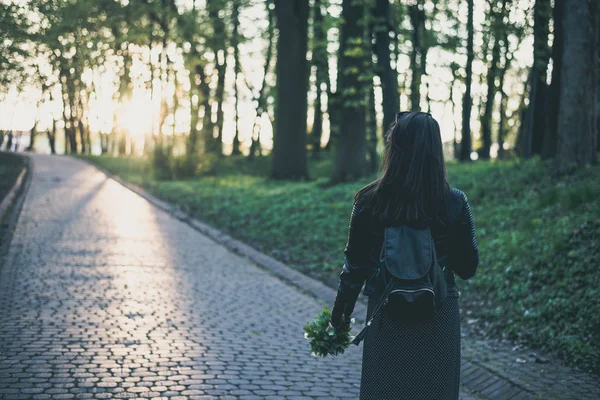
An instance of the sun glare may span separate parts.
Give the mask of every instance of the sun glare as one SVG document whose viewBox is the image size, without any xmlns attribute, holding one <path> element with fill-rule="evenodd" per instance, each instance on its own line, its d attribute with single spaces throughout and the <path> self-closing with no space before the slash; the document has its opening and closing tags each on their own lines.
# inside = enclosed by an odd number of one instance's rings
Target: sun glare
<svg viewBox="0 0 600 400">
<path fill-rule="evenodd" d="M 146 135 L 152 133 L 153 118 L 152 107 L 153 109 L 152 101 L 149 97 L 141 93 L 133 96 L 132 99 L 120 105 L 117 120 L 118 126 L 135 139 L 143 138 Z"/>
</svg>

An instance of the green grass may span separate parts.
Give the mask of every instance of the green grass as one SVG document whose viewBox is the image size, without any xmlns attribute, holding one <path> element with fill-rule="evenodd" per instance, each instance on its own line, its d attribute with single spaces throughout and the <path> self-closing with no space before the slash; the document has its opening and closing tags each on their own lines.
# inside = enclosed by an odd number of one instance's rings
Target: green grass
<svg viewBox="0 0 600 400">
<path fill-rule="evenodd" d="M 449 182 L 466 192 L 472 205 L 480 248 L 481 258 L 479 270 L 475 278 L 467 282 L 459 282 L 462 292 L 463 316 L 480 321 L 474 325 L 490 335 L 524 341 L 538 348 L 554 352 L 573 364 L 600 373 L 600 308 L 598 299 L 600 278 L 598 237 L 600 226 L 597 222 L 600 203 L 600 166 L 588 167 L 561 177 L 553 176 L 551 163 L 531 160 L 496 163 L 448 164 Z M 295 267 L 332 285 L 336 284 L 341 265 L 354 192 L 373 178 L 325 188 L 326 178 L 305 182 L 281 182 L 268 180 L 269 158 L 258 159 L 253 162 L 240 158 L 222 160 L 212 175 L 192 180 L 158 181 L 151 178 L 148 161 L 139 159 L 93 157 L 88 159 L 122 178 L 143 186 L 156 195 L 179 206 L 203 220 Z M 329 160 L 311 164 L 312 176 L 326 176 L 331 166 Z"/>
<path fill-rule="evenodd" d="M 20 172 L 25 165 L 24 157 L 5 152 L 0 152 L 0 202 L 2 201 L 11 189 Z"/>
</svg>

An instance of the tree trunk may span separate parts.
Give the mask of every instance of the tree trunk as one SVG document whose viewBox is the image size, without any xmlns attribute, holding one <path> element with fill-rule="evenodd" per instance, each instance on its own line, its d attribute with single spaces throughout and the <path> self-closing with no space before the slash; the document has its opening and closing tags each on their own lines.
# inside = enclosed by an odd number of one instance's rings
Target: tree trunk
<svg viewBox="0 0 600 400">
<path fill-rule="evenodd" d="M 594 51 L 592 56 L 595 63 L 593 70 L 594 87 L 596 88 L 595 111 L 595 130 L 593 127 L 593 137 L 595 141 L 596 152 L 600 152 L 600 4 L 596 1 L 592 1 L 590 6 L 593 19 L 592 20 L 593 28 L 595 32 L 595 42 L 593 45 Z M 594 153 L 594 162 L 597 162 L 596 155 Z"/>
<path fill-rule="evenodd" d="M 368 165 L 366 157 L 366 108 L 368 101 L 366 90 L 373 84 L 364 77 L 366 61 L 365 55 L 371 52 L 365 52 L 363 47 L 365 5 L 354 0 L 343 0 L 342 16 L 341 41 L 345 43 L 345 51 L 338 56 L 342 58 L 342 63 L 344 67 L 342 85 L 337 89 L 341 96 L 341 113 L 340 138 L 337 150 L 336 159 L 331 179 L 332 183 L 356 179 L 368 172 Z"/>
<path fill-rule="evenodd" d="M 216 144 L 215 149 L 218 155 L 222 155 L 223 150 L 222 149 L 223 132 L 224 116 L 223 106 L 225 90 L 225 80 L 227 68 L 227 57 L 226 50 L 222 50 L 222 61 L 218 61 L 216 69 L 218 74 L 217 85 L 215 95 L 215 99 L 217 103 L 216 120 L 216 124 L 217 134 L 215 140 Z"/>
<path fill-rule="evenodd" d="M 317 96 L 314 107 L 313 128 L 311 134 L 312 155 L 314 159 L 320 159 L 321 142 L 322 134 L 323 129 L 322 128 L 323 121 L 322 102 L 320 90 L 317 92 Z"/>
<path fill-rule="evenodd" d="M 56 154 L 55 142 L 56 138 L 56 121 L 53 116 L 52 119 L 52 128 L 46 131 L 47 136 L 51 154 Z M 53 99 L 52 91 L 49 91 L 50 101 L 51 103 Z M 1 144 L 1 139 L 0 142 Z"/>
<path fill-rule="evenodd" d="M 316 0 L 313 7 L 314 11 L 313 29 L 314 31 L 313 61 L 316 71 L 315 76 L 316 80 L 315 84 L 316 88 L 316 99 L 314 107 L 314 115 L 311 134 L 312 154 L 315 159 L 318 159 L 320 155 L 323 126 L 322 97 L 323 93 L 329 91 L 323 89 L 323 85 L 328 85 L 328 63 L 327 44 L 326 29 L 323 22 L 323 17 L 321 0 Z"/>
<path fill-rule="evenodd" d="M 172 131 L 171 131 L 173 140 L 176 136 L 177 116 L 177 111 L 179 107 L 179 87 L 180 87 L 176 72 L 173 67 L 172 72 L 173 84 L 174 88 L 173 95 L 173 103 L 172 110 L 173 120 Z"/>
<path fill-rule="evenodd" d="M 277 62 L 276 111 L 271 176 L 278 179 L 302 179 L 308 177 L 307 153 L 306 149 L 307 135 L 306 131 L 308 76 L 308 65 L 306 57 L 309 4 L 309 0 L 275 0 L 275 9 L 279 31 L 279 38 L 277 46 Z"/>
<path fill-rule="evenodd" d="M 69 145 L 70 153 L 73 154 L 77 154 L 78 151 L 77 146 L 77 140 L 76 135 L 75 128 L 72 121 L 71 120 L 70 125 L 71 125 L 69 131 Z"/>
<path fill-rule="evenodd" d="M 398 76 L 399 74 L 400 59 L 401 47 L 401 39 L 400 28 L 405 17 L 404 12 L 404 7 L 400 1 L 398 3 L 394 2 L 393 3 L 391 22 L 393 26 L 398 28 L 395 32 L 393 43 L 393 57 L 395 64 L 395 71 Z M 405 75 L 400 85 L 397 80 L 396 83 L 398 84 L 399 96 L 399 106 L 401 103 L 401 93 L 405 93 Z"/>
<path fill-rule="evenodd" d="M 551 83 L 547 91 L 545 133 L 542 148 L 542 157 L 546 159 L 555 157 L 557 152 L 557 143 L 558 115 L 560 104 L 561 78 L 562 64 L 564 48 L 564 36 L 563 17 L 565 4 L 563 0 L 555 0 L 555 4 L 553 12 L 553 25 L 554 29 L 553 34 L 552 54 L 553 66 Z"/>
<path fill-rule="evenodd" d="M 508 97 L 504 89 L 504 82 L 507 70 L 509 66 L 510 60 L 508 57 L 508 44 L 506 40 L 507 36 L 505 34 L 505 44 L 504 42 L 505 50 L 505 62 L 504 67 L 500 70 L 499 75 L 499 83 L 498 87 L 500 92 L 500 106 L 499 111 L 500 115 L 500 119 L 498 127 L 498 136 L 497 140 L 498 146 L 498 150 L 497 159 L 503 159 L 505 153 L 504 146 L 504 142 L 506 134 L 506 111 L 507 107 Z"/>
<path fill-rule="evenodd" d="M 596 88 L 596 128 L 597 132 L 596 139 L 596 150 L 600 153 L 600 5 L 597 1 L 592 4 L 595 9 L 596 21 L 595 19 L 596 41 L 596 68 L 595 72 Z"/>
<path fill-rule="evenodd" d="M 27 151 L 33 151 L 34 149 L 35 140 L 37 131 L 37 125 L 38 121 L 36 119 L 34 123 L 34 124 L 30 130 L 30 142 L 26 150 Z"/>
<path fill-rule="evenodd" d="M 474 40 L 474 32 L 473 19 L 474 7 L 473 0 L 467 0 L 468 11 L 467 32 L 468 30 L 467 49 L 467 61 L 465 82 L 466 90 L 463 98 L 462 117 L 462 131 L 460 159 L 462 161 L 470 161 L 471 159 L 470 155 L 472 146 L 471 135 L 470 120 L 472 104 L 471 92 L 472 78 L 472 67 L 474 56 L 473 42 Z"/>
<path fill-rule="evenodd" d="M 206 66 L 201 64 L 196 64 L 196 73 L 198 77 L 197 92 L 199 96 L 198 108 L 201 103 L 204 112 L 202 122 L 202 134 L 205 153 L 213 150 L 212 145 L 214 144 L 213 135 L 213 130 L 211 126 L 211 117 L 210 94 L 210 88 L 209 84 L 210 78 L 206 73 Z"/>
<path fill-rule="evenodd" d="M 266 9 L 268 16 L 268 43 L 266 51 L 265 62 L 263 73 L 263 77 L 256 102 L 257 102 L 256 115 L 251 132 L 252 138 L 249 154 L 249 158 L 253 158 L 257 155 L 261 155 L 260 135 L 262 128 L 260 120 L 265 112 L 267 111 L 267 77 L 270 67 L 273 54 L 274 24 L 274 19 L 273 12 L 270 7 L 272 1 L 266 1 Z"/>
<path fill-rule="evenodd" d="M 492 116 L 496 91 L 496 77 L 498 76 L 500 52 L 500 43 L 499 32 L 496 32 L 493 39 L 494 43 L 492 49 L 492 57 L 491 64 L 488 68 L 486 80 L 487 88 L 487 92 L 484 109 L 484 112 L 481 118 L 482 139 L 483 143 L 478 152 L 479 158 L 484 159 L 490 159 L 490 150 L 492 142 L 492 131 L 491 127 L 492 123 Z M 496 24 L 495 18 L 499 18 L 498 14 L 492 14 L 492 24 Z"/>
<path fill-rule="evenodd" d="M 91 133 L 90 129 L 89 124 L 86 124 L 85 127 L 86 136 L 87 150 L 87 154 L 90 155 L 92 154 L 92 147 L 91 143 L 92 143 L 91 137 Z"/>
<path fill-rule="evenodd" d="M 81 154 L 86 154 L 87 149 L 86 144 L 86 134 L 85 130 L 84 125 L 81 119 L 78 119 L 77 123 L 77 127 L 79 132 L 81 144 Z"/>
<path fill-rule="evenodd" d="M 499 80 L 498 89 L 500 93 L 500 105 L 499 109 L 500 119 L 498 127 L 498 136 L 497 140 L 498 146 L 498 150 L 497 159 L 503 159 L 505 154 L 504 146 L 504 142 L 506 134 L 506 113 L 508 98 L 508 96 L 504 89 L 504 83 L 506 74 L 512 60 L 512 55 L 510 54 L 508 40 L 508 34 L 506 30 L 504 30 L 503 38 L 502 55 L 501 57 L 504 61 L 503 67 L 499 70 Z"/>
<path fill-rule="evenodd" d="M 37 131 L 37 126 L 38 122 L 37 118 L 36 118 L 32 127 L 30 131 L 30 141 L 26 151 L 34 151 L 35 142 Z M 45 94 L 48 89 L 48 85 L 46 83 L 42 83 L 41 92 L 41 97 L 37 104 L 38 111 L 45 97 Z M 39 70 L 39 66 L 36 66 L 36 71 L 38 75 L 40 74 Z M 2 142 L 2 136 L 0 133 L 0 146 Z M 50 95 L 51 99 L 52 97 L 51 93 Z"/>
<path fill-rule="evenodd" d="M 167 92 L 168 80 L 168 71 L 170 67 L 170 61 L 168 60 L 167 49 L 167 34 L 165 31 L 163 39 L 160 63 L 161 65 L 160 71 L 161 93 L 161 101 L 157 139 L 157 143 L 161 148 L 164 144 L 163 137 L 164 136 L 163 127 L 165 123 L 167 117 L 168 111 L 167 99 L 165 93 Z"/>
<path fill-rule="evenodd" d="M 225 27 L 224 19 L 219 16 L 219 12 L 225 8 L 225 3 L 221 0 L 209 0 L 207 4 L 210 19 L 212 23 L 214 32 L 213 45 L 213 51 L 215 55 L 215 68 L 217 76 L 217 83 L 214 100 L 217 104 L 216 117 L 216 122 L 212 127 L 213 132 L 212 141 L 209 150 L 221 156 L 223 155 L 223 133 L 224 115 L 223 106 L 225 90 L 225 81 L 227 70 L 227 33 Z"/>
<path fill-rule="evenodd" d="M 239 132 L 239 101 L 238 78 L 240 74 L 239 45 L 239 6 L 240 8 L 239 0 L 234 0 L 232 7 L 232 16 L 233 26 L 231 43 L 233 47 L 234 69 L 234 124 L 235 126 L 233 142 L 232 155 L 236 155 L 241 154 Z"/>
<path fill-rule="evenodd" d="M 422 42 L 425 18 L 425 13 L 419 0 L 415 5 L 409 6 L 409 11 L 412 28 L 412 40 L 411 63 L 411 92 L 410 96 L 411 108 L 412 111 L 421 111 L 420 104 L 421 97 L 420 90 L 421 80 L 424 68 L 425 59 Z"/>
<path fill-rule="evenodd" d="M 118 149 L 118 154 L 121 155 L 126 155 L 127 153 L 127 138 L 125 134 L 123 133 L 122 132 L 120 136 L 119 134 L 118 145 L 117 143 Z"/>
<path fill-rule="evenodd" d="M 77 154 L 78 152 L 76 132 L 77 127 L 74 112 L 75 114 L 74 96 L 73 91 L 69 89 L 69 93 L 68 97 L 70 101 L 69 105 L 70 109 L 69 118 L 69 138 L 70 154 Z"/>
<path fill-rule="evenodd" d="M 56 122 L 53 118 L 52 125 L 52 126 L 51 130 L 47 130 L 47 136 L 51 153 L 52 155 L 56 154 L 55 144 L 56 132 Z"/>
<path fill-rule="evenodd" d="M 550 0 L 536 0 L 534 7 L 534 59 L 532 69 L 530 76 L 530 90 L 529 103 L 526 114 L 527 122 L 523 133 L 525 136 L 524 141 L 525 146 L 523 156 L 529 157 L 535 154 L 541 154 L 543 144 L 545 128 L 547 91 L 547 87 L 546 82 L 550 51 L 548 47 L 549 19 L 550 20 L 551 9 Z"/>
<path fill-rule="evenodd" d="M 63 129 L 64 139 L 63 148 L 63 152 L 65 155 L 70 153 L 70 142 L 69 131 L 67 126 L 68 124 L 67 119 L 66 119 L 63 114 Z"/>
<path fill-rule="evenodd" d="M 189 77 L 190 83 L 190 130 L 187 142 L 186 151 L 187 155 L 190 156 L 195 155 L 198 151 L 198 136 L 199 108 L 199 104 L 200 100 L 199 97 L 195 105 L 192 100 L 193 94 L 198 94 L 196 90 L 193 89 L 196 85 L 195 79 L 196 75 L 191 68 Z"/>
<path fill-rule="evenodd" d="M 596 160 L 596 143 L 597 137 L 595 113 L 596 103 L 595 69 L 596 65 L 595 30 L 595 11 L 591 2 L 587 0 L 572 0 L 564 10 L 563 26 L 564 30 L 564 45 L 563 60 L 561 72 L 561 99 L 559 107 L 558 126 L 558 155 L 559 167 L 563 169 L 575 164 L 581 166 Z"/>
<path fill-rule="evenodd" d="M 103 155 L 107 153 L 108 151 L 109 138 L 109 134 L 106 134 L 100 133 L 100 138 L 101 154 Z"/>
<path fill-rule="evenodd" d="M 14 136 L 12 131 L 9 131 L 7 139 L 6 147 L 6 151 L 12 151 L 13 144 L 13 140 Z"/>
<path fill-rule="evenodd" d="M 379 160 L 377 152 L 377 124 L 375 102 L 375 88 L 372 84 L 369 93 L 366 123 L 367 127 L 367 148 L 368 168 L 369 172 L 377 172 Z"/>
<path fill-rule="evenodd" d="M 345 53 L 347 45 L 344 41 L 340 39 L 339 44 L 337 60 L 336 79 L 336 90 L 334 93 L 331 89 L 332 78 L 330 81 L 330 93 L 328 93 L 328 110 L 330 125 L 330 138 L 324 150 L 329 150 L 337 146 L 341 135 L 341 129 L 342 117 L 341 113 L 342 105 L 342 97 L 340 88 L 344 87 L 344 76 L 343 72 L 345 67 L 344 62 L 344 57 L 340 56 Z M 338 35 L 341 36 L 341 23 L 338 27 Z"/>
<path fill-rule="evenodd" d="M 384 131 L 388 129 L 395 120 L 395 115 L 399 110 L 398 76 L 396 71 L 391 68 L 390 33 L 393 30 L 390 19 L 390 7 L 389 0 L 377 0 L 375 8 L 375 20 L 374 24 L 375 36 L 375 51 L 377 58 L 377 71 L 381 81 L 382 93 L 383 98 L 382 102 L 383 110 L 383 127 Z"/>
<path fill-rule="evenodd" d="M 453 155 L 455 160 L 458 160 L 460 157 L 460 151 L 459 144 L 457 140 L 457 127 L 455 115 L 456 103 L 454 99 L 454 89 L 455 83 L 459 80 L 458 71 L 459 67 L 457 63 L 451 63 L 450 67 L 452 75 L 452 80 L 450 85 L 449 96 L 449 100 L 451 107 L 451 113 L 453 124 Z"/>
</svg>

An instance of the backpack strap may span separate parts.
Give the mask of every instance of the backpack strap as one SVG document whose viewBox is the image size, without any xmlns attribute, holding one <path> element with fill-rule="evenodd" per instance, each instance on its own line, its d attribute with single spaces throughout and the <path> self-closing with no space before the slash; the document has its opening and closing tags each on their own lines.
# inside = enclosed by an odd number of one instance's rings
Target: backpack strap
<svg viewBox="0 0 600 400">
<path fill-rule="evenodd" d="M 387 297 L 391 291 L 392 287 L 393 280 L 391 280 L 389 284 L 388 284 L 375 308 L 371 317 L 366 323 L 362 330 L 358 333 L 352 341 L 357 347 L 362 341 L 372 323 L 375 318 L 383 308 L 383 307 L 387 302 Z"/>
</svg>

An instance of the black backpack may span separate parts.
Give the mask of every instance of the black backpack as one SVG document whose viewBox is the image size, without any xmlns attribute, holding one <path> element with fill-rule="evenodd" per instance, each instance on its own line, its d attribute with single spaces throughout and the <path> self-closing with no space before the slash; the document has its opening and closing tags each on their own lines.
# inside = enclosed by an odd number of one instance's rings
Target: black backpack
<svg viewBox="0 0 600 400">
<path fill-rule="evenodd" d="M 438 263 L 433 239 L 429 227 L 417 228 L 404 225 L 386 228 L 379 263 L 379 272 L 384 274 L 385 289 L 367 324 L 352 342 L 357 345 L 361 342 L 375 317 L 383 310 L 390 319 L 408 321 L 419 321 L 433 318 L 445 302 L 447 293 L 447 284 L 444 271 Z"/>
</svg>

